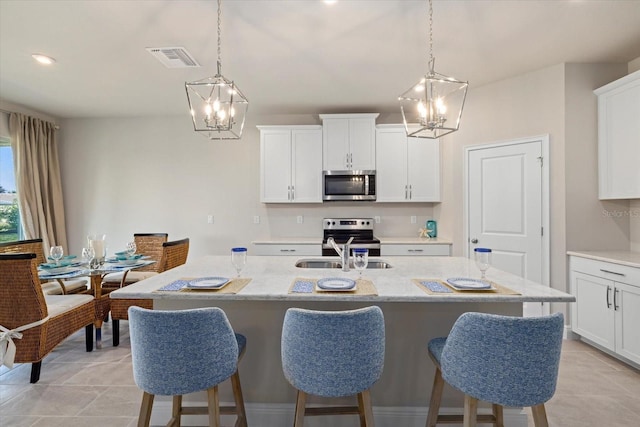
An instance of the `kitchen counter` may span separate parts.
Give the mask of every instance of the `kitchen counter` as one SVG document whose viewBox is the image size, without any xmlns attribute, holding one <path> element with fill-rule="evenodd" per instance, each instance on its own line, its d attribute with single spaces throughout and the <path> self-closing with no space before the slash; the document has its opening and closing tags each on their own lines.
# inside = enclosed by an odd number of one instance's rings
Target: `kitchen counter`
<svg viewBox="0 0 640 427">
<path fill-rule="evenodd" d="M 378 237 L 383 245 L 386 244 L 402 245 L 406 244 L 415 245 L 452 245 L 452 241 L 442 238 L 436 238 L 414 237 Z"/>
<path fill-rule="evenodd" d="M 387 302 L 568 302 L 576 301 L 573 296 L 496 269 L 488 269 L 487 278 L 516 292 L 521 295 L 507 295 L 484 292 L 429 295 L 413 283 L 411 279 L 445 279 L 453 277 L 480 277 L 474 261 L 460 257 L 429 257 L 418 260 L 408 257 L 380 257 L 392 265 L 390 269 L 367 269 L 363 276 L 372 281 L 378 291 L 378 296 L 350 295 L 345 293 L 317 294 L 289 294 L 288 290 L 296 277 L 320 279 L 327 277 L 345 277 L 356 278 L 358 273 L 354 270 L 345 273 L 338 269 L 306 269 L 294 267 L 297 258 L 273 256 L 250 256 L 242 276 L 252 278 L 251 282 L 236 294 L 223 294 L 212 292 L 170 292 L 156 293 L 153 292 L 177 279 L 213 276 L 234 277 L 234 272 L 228 256 L 207 256 L 111 293 L 111 298 L 148 298 L 157 300 L 168 299 L 235 300 L 340 301 Z M 338 260 L 333 257 L 322 257 L 323 260 Z"/>
<path fill-rule="evenodd" d="M 618 264 L 638 268 L 640 268 L 640 252 L 624 251 L 568 251 L 566 255 L 574 256 Z"/>
<path fill-rule="evenodd" d="M 487 273 L 488 279 L 516 291 L 522 295 L 500 295 L 480 292 L 459 294 L 428 295 L 410 280 L 455 277 L 480 277 L 475 263 L 465 258 L 449 257 L 379 257 L 392 265 L 390 269 L 366 270 L 363 275 L 374 283 L 379 296 L 339 294 L 289 294 L 288 290 L 295 278 L 356 277 L 357 271 L 343 272 L 339 269 L 303 269 L 293 266 L 300 257 L 284 256 L 249 256 L 243 275 L 252 281 L 236 294 L 221 294 L 213 292 L 153 292 L 174 280 L 191 277 L 217 276 L 232 277 L 234 273 L 229 256 L 207 256 L 113 292 L 111 298 L 152 298 L 155 309 L 180 309 L 215 306 L 225 311 L 235 331 L 248 337 L 247 351 L 239 366 L 244 396 L 247 404 L 249 426 L 278 427 L 292 424 L 295 392 L 282 373 L 280 349 L 282 322 L 287 309 L 295 307 L 317 310 L 345 310 L 377 305 L 382 309 L 385 320 L 385 363 L 382 377 L 371 389 L 376 425 L 380 427 L 403 425 L 424 425 L 435 368 L 427 353 L 427 344 L 431 338 L 447 335 L 454 322 L 462 313 L 472 311 L 517 316 L 522 316 L 522 301 L 573 302 L 573 296 L 492 268 Z M 463 396 L 447 386 L 441 402 L 445 413 L 462 413 Z M 155 402 L 152 423 L 157 424 L 162 416 L 170 418 L 171 402 L 169 397 L 158 396 Z M 527 427 L 527 416 L 519 409 L 505 408 L 505 426 Z M 220 387 L 221 401 L 233 401 L 230 387 L 226 384 Z M 188 402 L 206 402 L 206 395 L 198 393 L 184 397 Z M 321 425 L 347 425 L 331 417 L 324 417 Z M 354 398 L 343 398 L 331 403 L 354 404 Z M 310 404 L 327 404 L 327 400 L 320 400 L 310 397 Z M 121 329 L 126 328 L 127 322 L 121 322 Z"/>
</svg>

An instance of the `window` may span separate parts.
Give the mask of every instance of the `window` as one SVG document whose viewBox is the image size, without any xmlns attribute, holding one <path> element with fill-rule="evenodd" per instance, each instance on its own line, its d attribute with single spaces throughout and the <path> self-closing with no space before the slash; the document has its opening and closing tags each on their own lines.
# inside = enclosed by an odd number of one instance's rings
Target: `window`
<svg viewBox="0 0 640 427">
<path fill-rule="evenodd" d="M 0 242 L 19 240 L 23 238 L 23 232 L 21 227 L 16 188 L 12 149 L 8 137 L 0 135 Z"/>
</svg>

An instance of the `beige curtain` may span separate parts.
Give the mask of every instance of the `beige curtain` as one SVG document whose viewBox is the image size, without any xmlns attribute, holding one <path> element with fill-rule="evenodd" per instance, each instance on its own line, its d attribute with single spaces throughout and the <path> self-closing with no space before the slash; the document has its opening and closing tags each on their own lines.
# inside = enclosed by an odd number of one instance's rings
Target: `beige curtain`
<svg viewBox="0 0 640 427">
<path fill-rule="evenodd" d="M 56 126 L 52 123 L 17 113 L 11 113 L 9 125 L 16 177 L 16 186 L 21 217 L 26 239 L 42 238 L 45 249 L 55 244 L 64 246 L 65 253 L 68 249 L 66 235 L 65 219 L 56 134 Z"/>
</svg>

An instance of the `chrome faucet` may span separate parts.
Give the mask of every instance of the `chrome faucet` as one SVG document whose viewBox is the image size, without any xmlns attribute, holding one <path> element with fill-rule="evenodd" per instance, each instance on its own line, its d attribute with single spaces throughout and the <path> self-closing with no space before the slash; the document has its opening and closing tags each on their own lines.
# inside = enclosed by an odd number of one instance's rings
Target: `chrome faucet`
<svg viewBox="0 0 640 427">
<path fill-rule="evenodd" d="M 342 249 L 340 249 L 333 238 L 332 236 L 327 239 L 327 243 L 332 246 L 332 247 L 336 252 L 340 258 L 340 261 L 342 265 L 342 271 L 347 272 L 349 271 L 350 247 L 351 242 L 353 241 L 354 237 L 352 236 L 346 243 L 342 245 Z"/>
</svg>

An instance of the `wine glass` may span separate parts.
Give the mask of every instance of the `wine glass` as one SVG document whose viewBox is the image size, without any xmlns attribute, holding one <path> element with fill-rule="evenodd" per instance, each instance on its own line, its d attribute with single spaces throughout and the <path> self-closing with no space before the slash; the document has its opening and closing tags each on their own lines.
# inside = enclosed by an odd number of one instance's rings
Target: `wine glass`
<svg viewBox="0 0 640 427">
<path fill-rule="evenodd" d="M 247 249 L 243 247 L 237 247 L 233 248 L 232 247 L 231 261 L 237 272 L 237 277 L 240 277 L 240 274 L 246 263 L 247 257 Z"/>
<path fill-rule="evenodd" d="M 92 264 L 95 257 L 95 252 L 93 248 L 94 247 L 86 247 L 82 249 L 82 257 L 84 261 L 88 264 L 90 268 L 93 268 Z"/>
<path fill-rule="evenodd" d="M 135 242 L 133 241 L 129 242 L 128 242 L 126 246 L 126 252 L 128 256 L 128 258 L 130 258 L 135 254 L 137 247 Z"/>
<path fill-rule="evenodd" d="M 56 263 L 58 265 L 64 254 L 64 251 L 62 246 L 52 246 L 50 249 L 50 256 Z"/>
<path fill-rule="evenodd" d="M 475 261 L 478 268 L 481 272 L 481 279 L 486 279 L 486 271 L 490 268 L 491 264 L 492 250 L 487 248 L 474 248 L 475 257 Z"/>
<path fill-rule="evenodd" d="M 354 259 L 353 263 L 354 267 L 359 273 L 359 278 L 362 278 L 362 272 L 367 268 L 368 264 L 368 249 L 364 248 L 353 248 L 353 255 Z"/>
</svg>

